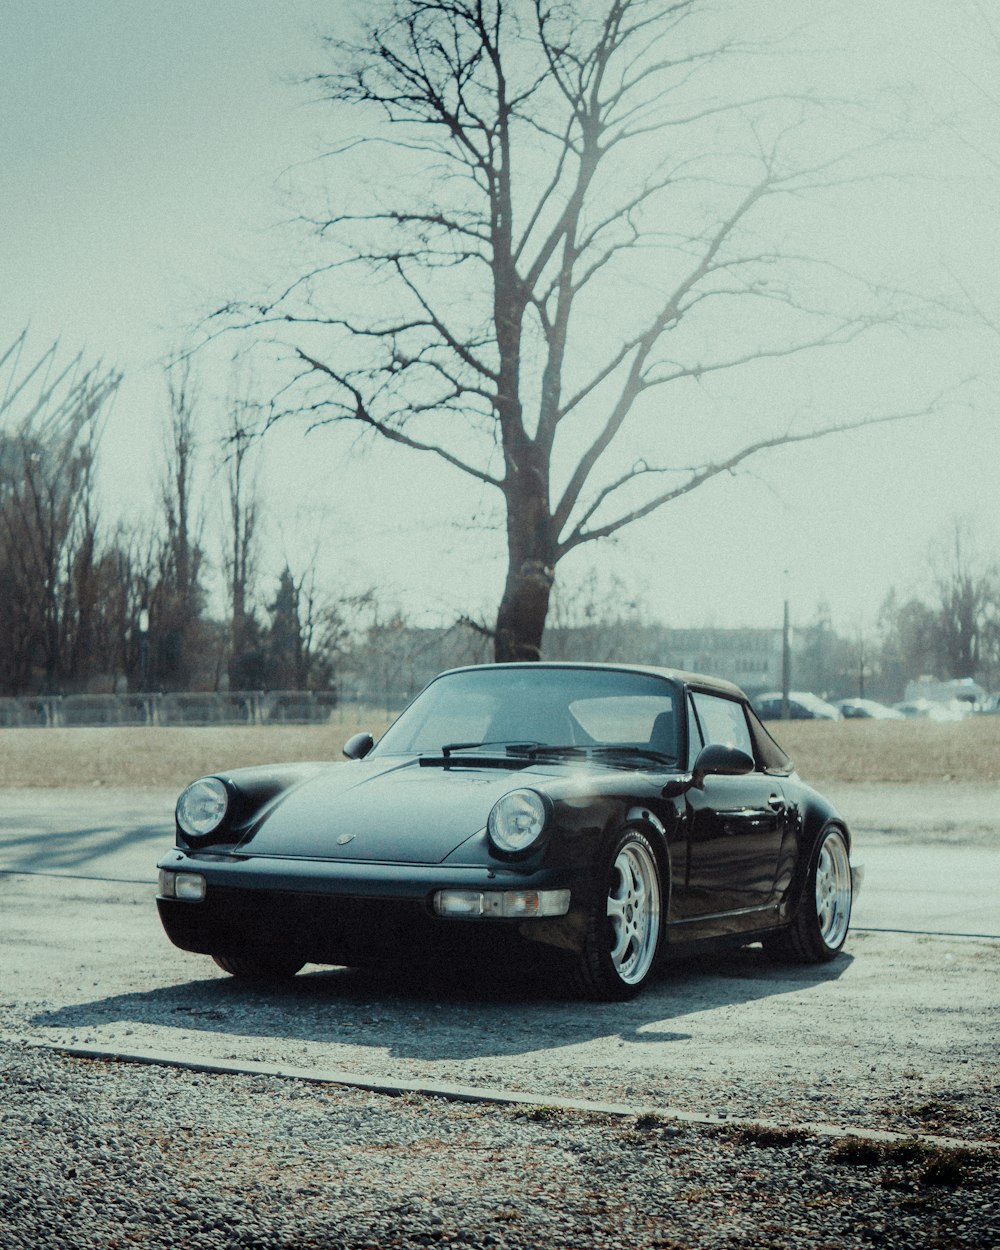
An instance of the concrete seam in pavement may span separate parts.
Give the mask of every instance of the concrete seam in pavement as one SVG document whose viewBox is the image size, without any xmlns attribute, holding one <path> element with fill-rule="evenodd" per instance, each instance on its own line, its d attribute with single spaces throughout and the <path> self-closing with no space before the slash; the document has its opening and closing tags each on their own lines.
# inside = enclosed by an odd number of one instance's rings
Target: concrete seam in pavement
<svg viewBox="0 0 1000 1250">
<path fill-rule="evenodd" d="M 543 1107 L 587 1113 L 632 1117 L 651 1115 L 685 1124 L 713 1127 L 751 1127 L 772 1130 L 794 1130 L 830 1139 L 855 1138 L 890 1143 L 918 1140 L 931 1146 L 980 1150 L 994 1149 L 994 1143 L 917 1133 L 903 1133 L 814 1122 L 798 1123 L 756 1117 L 752 1119 L 655 1106 L 593 1101 L 554 1095 L 403 1080 L 376 1079 L 342 1071 L 322 1071 L 261 1062 L 189 1058 L 158 1051 L 130 1051 L 29 1041 L 29 1046 L 76 1058 L 153 1065 L 213 1074 L 266 1076 L 317 1084 L 336 1085 L 389 1096 L 412 1094 L 452 1101 L 509 1106 Z"/>
<path fill-rule="evenodd" d="M 932 937 L 958 938 L 984 940 L 1000 940 L 1000 934 L 992 933 L 977 933 L 880 927 L 852 925 L 850 929 L 851 933 L 882 933 Z"/>
</svg>

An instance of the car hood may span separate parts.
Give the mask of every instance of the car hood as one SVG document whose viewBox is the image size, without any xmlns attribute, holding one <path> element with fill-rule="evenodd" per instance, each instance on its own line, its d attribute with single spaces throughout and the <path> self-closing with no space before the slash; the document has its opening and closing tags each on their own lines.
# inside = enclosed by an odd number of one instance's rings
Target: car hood
<svg viewBox="0 0 1000 1250">
<path fill-rule="evenodd" d="M 338 764 L 310 777 L 282 795 L 253 826 L 236 851 L 258 855 L 401 863 L 440 863 L 469 838 L 483 830 L 494 803 L 510 790 L 543 781 L 536 770 L 422 766 L 414 760 L 404 764 L 366 763 Z"/>
</svg>

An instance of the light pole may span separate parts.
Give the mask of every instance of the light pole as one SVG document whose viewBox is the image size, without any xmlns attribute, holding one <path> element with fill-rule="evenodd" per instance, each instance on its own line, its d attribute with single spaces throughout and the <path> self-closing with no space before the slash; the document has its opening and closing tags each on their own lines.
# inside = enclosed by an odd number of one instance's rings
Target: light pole
<svg viewBox="0 0 1000 1250">
<path fill-rule="evenodd" d="M 858 695 L 860 699 L 865 699 L 865 669 L 866 665 L 865 640 L 863 633 L 859 629 L 858 646 Z"/>
<path fill-rule="evenodd" d="M 148 651 L 149 647 L 148 638 L 150 620 L 148 608 L 144 607 L 139 611 L 138 620 L 140 673 L 140 693 L 146 693 L 148 680 Z"/>
<path fill-rule="evenodd" d="M 790 637 L 789 570 L 785 569 L 783 577 L 784 598 L 783 607 L 782 648 L 782 693 L 781 720 L 788 720 L 790 716 L 791 660 Z"/>
</svg>

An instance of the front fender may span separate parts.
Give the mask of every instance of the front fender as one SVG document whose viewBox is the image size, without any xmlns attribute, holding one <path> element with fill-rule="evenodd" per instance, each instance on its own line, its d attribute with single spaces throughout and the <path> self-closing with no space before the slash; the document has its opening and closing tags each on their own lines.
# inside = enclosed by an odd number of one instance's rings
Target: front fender
<svg viewBox="0 0 1000 1250">
<path fill-rule="evenodd" d="M 627 805 L 619 801 L 606 800 L 597 805 L 591 804 L 574 815 L 564 809 L 559 811 L 559 833 L 549 843 L 548 854 L 561 858 L 565 856 L 574 866 L 582 888 L 574 890 L 572 904 L 567 916 L 534 921 L 521 927 L 522 935 L 540 943 L 575 952 L 582 951 L 585 941 L 588 916 L 595 890 L 606 888 L 598 878 L 598 869 L 610 846 L 627 827 L 636 827 L 648 837 L 658 857 L 664 898 L 663 919 L 667 918 L 672 890 L 672 857 L 667 823 L 650 807 L 639 804 Z M 676 809 L 672 806 L 662 815 L 676 817 Z"/>
</svg>

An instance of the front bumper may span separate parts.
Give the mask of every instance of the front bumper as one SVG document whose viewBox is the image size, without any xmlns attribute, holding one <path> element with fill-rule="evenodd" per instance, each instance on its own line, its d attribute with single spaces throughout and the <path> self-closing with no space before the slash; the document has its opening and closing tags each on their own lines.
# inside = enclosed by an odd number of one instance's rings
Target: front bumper
<svg viewBox="0 0 1000 1250">
<path fill-rule="evenodd" d="M 169 939 L 181 949 L 207 954 L 235 955 L 281 951 L 313 963 L 360 964 L 422 953 L 485 954 L 500 953 L 526 939 L 562 943 L 567 916 L 526 916 L 522 906 L 492 906 L 500 895 L 521 900 L 535 892 L 550 906 L 555 898 L 564 912 L 572 906 L 572 881 L 552 870 L 527 872 L 511 869 L 322 862 L 175 852 L 160 861 L 161 872 L 204 877 L 204 896 L 200 899 L 172 897 L 162 890 L 156 900 L 160 918 Z M 461 897 L 469 904 L 446 915 L 440 914 L 440 896 Z M 471 900 L 485 898 L 485 905 L 473 906 Z"/>
</svg>

